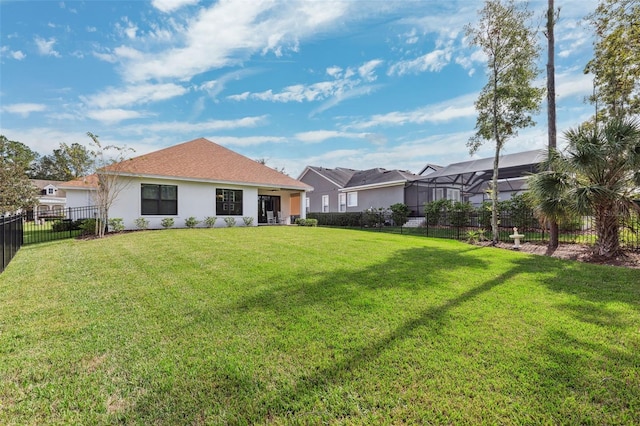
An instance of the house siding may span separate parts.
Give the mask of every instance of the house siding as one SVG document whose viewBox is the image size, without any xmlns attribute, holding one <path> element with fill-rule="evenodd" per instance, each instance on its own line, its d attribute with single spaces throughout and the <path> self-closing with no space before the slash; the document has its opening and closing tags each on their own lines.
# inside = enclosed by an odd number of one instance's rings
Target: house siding
<svg viewBox="0 0 640 426">
<path fill-rule="evenodd" d="M 219 217 L 214 226 L 219 227 L 227 226 L 223 219 L 230 216 L 216 215 L 215 197 L 217 188 L 232 189 L 238 189 L 243 191 L 243 211 L 242 216 L 234 216 L 238 225 L 243 225 L 242 217 L 254 217 L 253 225 L 257 227 L 258 209 L 257 199 L 258 193 L 257 188 L 237 185 L 183 181 L 164 179 L 123 178 L 126 184 L 111 207 L 109 214 L 110 218 L 122 218 L 126 229 L 136 229 L 135 220 L 141 217 L 149 220 L 149 228 L 154 229 L 162 228 L 161 221 L 166 217 L 174 218 L 174 227 L 184 227 L 185 220 L 192 216 L 202 221 L 209 216 Z M 178 189 L 178 210 L 177 215 L 141 215 L 141 187 L 142 183 L 164 185 L 176 185 Z"/>
<path fill-rule="evenodd" d="M 404 203 L 404 184 L 396 186 L 363 190 L 357 190 L 358 194 L 358 206 L 354 207 L 347 207 L 347 212 L 360 212 L 372 207 L 375 208 L 388 208 L 392 205 L 398 203 Z M 357 192 L 355 191 L 349 190 L 345 192 Z M 337 195 L 335 200 L 337 203 Z"/>
<path fill-rule="evenodd" d="M 308 185 L 312 186 L 314 190 L 306 193 L 306 196 L 309 200 L 309 212 L 322 212 L 322 195 L 328 195 L 329 199 L 329 212 L 338 212 L 338 198 L 339 188 L 328 180 L 313 171 L 309 171 L 302 177 L 301 181 Z"/>
</svg>

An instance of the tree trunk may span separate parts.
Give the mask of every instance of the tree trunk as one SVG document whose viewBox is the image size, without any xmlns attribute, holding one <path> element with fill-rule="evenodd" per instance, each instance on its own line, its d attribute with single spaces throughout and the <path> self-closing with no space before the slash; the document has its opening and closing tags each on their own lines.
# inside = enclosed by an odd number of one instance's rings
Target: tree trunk
<svg viewBox="0 0 640 426">
<path fill-rule="evenodd" d="M 614 205 L 598 207 L 595 216 L 595 221 L 597 240 L 594 250 L 594 254 L 599 257 L 612 258 L 618 256 L 621 252 L 619 237 L 619 215 L 617 210 Z"/>
<path fill-rule="evenodd" d="M 547 21 L 546 27 L 548 43 L 547 81 L 547 98 L 548 132 L 548 144 L 549 156 L 556 147 L 557 134 L 556 125 L 556 106 L 555 83 L 555 49 L 554 28 L 555 24 L 554 13 L 554 0 L 548 0 Z M 559 232 L 557 220 L 553 219 L 550 222 L 550 234 L 548 248 L 553 249 L 558 248 L 558 236 Z M 551 171 L 551 162 L 549 166 Z"/>
<path fill-rule="evenodd" d="M 499 165 L 500 147 L 498 143 L 496 143 L 496 148 L 493 167 L 493 172 L 491 188 L 492 210 L 492 218 L 491 222 L 492 230 L 492 244 L 495 245 L 499 242 L 498 212 L 498 183 Z"/>
</svg>

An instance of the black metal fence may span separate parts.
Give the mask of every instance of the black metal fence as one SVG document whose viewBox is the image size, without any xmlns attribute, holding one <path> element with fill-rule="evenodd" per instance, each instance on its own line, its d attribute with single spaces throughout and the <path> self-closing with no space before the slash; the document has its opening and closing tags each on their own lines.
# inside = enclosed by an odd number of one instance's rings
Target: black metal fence
<svg viewBox="0 0 640 426">
<path fill-rule="evenodd" d="M 491 212 L 474 210 L 432 213 L 413 221 L 413 227 L 403 227 L 395 226 L 390 214 L 386 212 L 320 213 L 309 213 L 306 217 L 318 219 L 318 226 L 330 226 L 366 229 L 380 232 L 399 233 L 460 240 L 472 240 L 491 239 Z M 528 210 L 518 212 L 499 212 L 499 240 L 503 242 L 512 242 L 513 228 L 517 227 L 518 233 L 524 235 L 522 241 L 543 243 L 548 242 L 549 234 L 547 227 L 542 223 Z M 591 216 L 575 218 L 559 224 L 559 243 L 595 244 L 596 240 L 595 219 Z M 640 250 L 640 218 L 637 214 L 629 220 L 625 220 L 619 231 L 620 243 L 623 248 L 631 250 Z"/>
<path fill-rule="evenodd" d="M 49 216 L 45 219 L 31 220 L 24 220 L 23 231 L 24 245 L 77 237 L 83 234 L 92 233 L 95 229 L 95 221 L 98 215 L 98 208 L 93 206 L 91 207 L 67 208 L 59 212 L 54 216 Z"/>
<path fill-rule="evenodd" d="M 0 244 L 2 248 L 2 260 L 0 263 L 0 272 L 4 271 L 4 270 L 23 244 L 23 220 L 22 215 L 14 215 L 12 216 L 4 216 L 0 217 Z"/>
</svg>

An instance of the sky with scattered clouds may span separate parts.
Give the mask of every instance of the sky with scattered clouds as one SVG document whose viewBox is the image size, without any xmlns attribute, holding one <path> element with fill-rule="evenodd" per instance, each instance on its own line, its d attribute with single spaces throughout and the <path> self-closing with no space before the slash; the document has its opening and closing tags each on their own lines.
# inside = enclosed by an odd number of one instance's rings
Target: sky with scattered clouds
<svg viewBox="0 0 640 426">
<path fill-rule="evenodd" d="M 352 1 L 268 0 L 34 1 L 0 0 L 0 134 L 21 142 L 45 156 L 62 142 L 89 145 L 88 131 L 100 136 L 101 143 L 132 147 L 136 156 L 201 136 L 297 177 L 307 165 L 364 169 L 378 167 L 418 172 L 428 163 L 444 165 L 470 159 L 466 143 L 473 134 L 476 118 L 474 102 L 487 80 L 483 53 L 466 41 L 464 27 L 477 22 L 481 0 L 364 0 Z M 560 13 L 556 28 L 556 88 L 559 132 L 575 127 L 592 115 L 593 107 L 583 101 L 592 91 L 592 77 L 582 72 L 592 55 L 592 30 L 582 19 L 596 8 L 597 0 L 555 0 Z M 505 154 L 546 147 L 546 107 L 543 103 L 536 127 L 525 129 L 505 145 Z M 538 67 L 544 72 L 546 61 L 546 40 L 542 32 L 547 1 L 533 0 L 528 6 L 535 14 L 532 24 L 540 27 L 539 40 L 543 48 Z M 490 142 L 481 148 L 474 158 L 493 156 Z M 537 84 L 545 86 L 545 73 L 541 72 Z"/>
</svg>

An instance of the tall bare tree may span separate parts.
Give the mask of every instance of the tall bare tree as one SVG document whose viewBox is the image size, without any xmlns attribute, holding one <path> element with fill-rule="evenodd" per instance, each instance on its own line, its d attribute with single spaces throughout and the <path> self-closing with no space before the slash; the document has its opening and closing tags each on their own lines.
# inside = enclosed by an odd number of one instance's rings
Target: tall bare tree
<svg viewBox="0 0 640 426">
<path fill-rule="evenodd" d="M 475 134 L 467 144 L 471 154 L 475 153 L 484 142 L 492 140 L 495 144 L 495 151 L 491 189 L 492 211 L 492 239 L 494 244 L 498 242 L 498 193 L 499 161 L 502 149 L 508 139 L 517 135 L 518 129 L 535 125 L 531 115 L 539 110 L 544 89 L 533 86 L 533 82 L 540 72 L 535 65 L 540 51 L 534 31 L 527 23 L 533 14 L 527 10 L 527 4 L 513 1 L 487 0 L 482 10 L 479 11 L 480 18 L 475 27 L 469 24 L 464 28 L 473 45 L 480 47 L 487 57 L 487 74 L 488 80 L 475 103 L 478 114 Z"/>
<path fill-rule="evenodd" d="M 123 162 L 129 158 L 128 154 L 133 149 L 112 145 L 104 145 L 99 141 L 99 137 L 90 132 L 86 134 L 92 139 L 94 151 L 92 151 L 96 168 L 96 174 L 98 178 L 98 186 L 94 195 L 96 205 L 98 208 L 98 217 L 96 221 L 96 235 L 103 238 L 108 219 L 110 209 L 120 193 L 127 187 L 127 181 L 121 179 Z"/>
<path fill-rule="evenodd" d="M 548 7 L 546 15 L 546 25 L 547 49 L 548 57 L 546 70 L 547 72 L 547 106 L 548 128 L 548 159 L 557 146 L 556 111 L 555 76 L 555 38 L 554 33 L 555 21 L 559 15 L 559 10 L 555 11 L 554 0 L 548 0 Z M 558 247 L 559 241 L 559 234 L 558 223 L 554 218 L 549 221 L 550 228 L 549 249 L 554 249 Z M 549 167 L 554 163 L 548 161 Z"/>
</svg>

